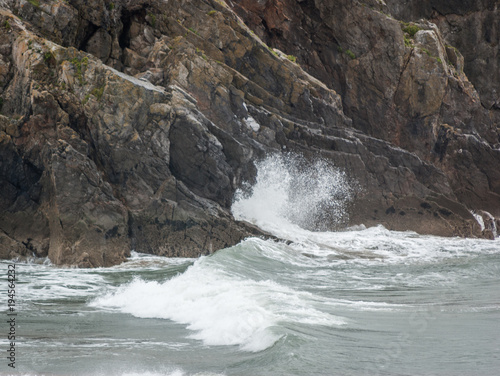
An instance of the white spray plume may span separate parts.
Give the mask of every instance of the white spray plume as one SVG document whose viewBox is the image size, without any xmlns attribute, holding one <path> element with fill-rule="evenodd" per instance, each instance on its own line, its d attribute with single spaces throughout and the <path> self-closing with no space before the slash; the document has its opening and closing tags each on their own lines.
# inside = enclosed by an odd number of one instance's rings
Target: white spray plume
<svg viewBox="0 0 500 376">
<path fill-rule="evenodd" d="M 232 210 L 236 218 L 252 222 L 266 230 L 272 231 L 273 228 L 285 226 L 298 226 L 305 229 L 317 231 L 323 231 L 337 228 L 345 224 L 348 218 L 347 207 L 352 195 L 352 190 L 344 173 L 330 162 L 323 159 L 318 159 L 311 162 L 302 157 L 292 154 L 276 154 L 256 163 L 257 173 L 256 182 L 253 187 L 244 187 L 236 192 Z"/>
</svg>

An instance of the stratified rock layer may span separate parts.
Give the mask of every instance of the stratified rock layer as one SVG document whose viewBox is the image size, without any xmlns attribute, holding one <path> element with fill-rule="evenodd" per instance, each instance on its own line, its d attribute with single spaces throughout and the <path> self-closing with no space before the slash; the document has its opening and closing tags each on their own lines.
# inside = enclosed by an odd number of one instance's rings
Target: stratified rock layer
<svg viewBox="0 0 500 376">
<path fill-rule="evenodd" d="M 235 2 L 235 9 L 256 32 L 251 31 L 224 2 L 207 0 L 175 2 L 159 1 L 6 1 L 0 12 L 0 105 L 0 256 L 30 255 L 47 256 L 56 264 L 89 267 L 114 265 L 124 260 L 131 249 L 168 256 L 199 256 L 236 243 L 247 236 L 263 234 L 250 224 L 235 221 L 229 210 L 234 192 L 243 182 L 255 179 L 254 161 L 270 153 L 295 151 L 309 158 L 326 158 L 343 168 L 358 187 L 350 211 L 350 224 L 383 224 L 391 229 L 442 235 L 480 236 L 481 231 L 469 209 L 483 209 L 500 216 L 500 189 L 498 137 L 494 105 L 487 110 L 463 70 L 467 64 L 459 51 L 447 45 L 440 29 L 430 22 L 418 22 L 418 31 L 409 36 L 400 22 L 382 13 L 383 9 L 352 2 L 302 1 Z M 300 66 L 284 53 L 297 55 Z M 274 51 L 260 40 L 279 48 Z"/>
<path fill-rule="evenodd" d="M 456 199 L 471 209 L 484 209 L 500 215 L 500 144 L 499 134 L 500 112 L 496 104 L 500 92 L 498 47 L 500 36 L 498 29 L 499 7 L 496 1 L 447 2 L 438 0 L 401 2 L 397 1 L 308 1 L 274 0 L 258 1 L 237 0 L 232 2 L 234 9 L 266 43 L 294 55 L 304 69 L 341 95 L 345 112 L 353 121 L 353 127 L 415 154 L 423 160 L 432 164 L 445 175 Z"/>
</svg>

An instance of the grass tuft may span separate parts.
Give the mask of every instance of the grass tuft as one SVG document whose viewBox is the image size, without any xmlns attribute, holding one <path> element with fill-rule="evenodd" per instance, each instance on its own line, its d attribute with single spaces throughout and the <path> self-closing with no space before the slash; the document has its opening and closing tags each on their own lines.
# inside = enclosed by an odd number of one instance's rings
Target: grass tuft
<svg viewBox="0 0 500 376">
<path fill-rule="evenodd" d="M 98 101 L 100 101 L 103 95 L 104 89 L 106 87 L 102 86 L 98 88 L 94 88 L 91 93 L 93 95 L 97 98 Z"/>
<path fill-rule="evenodd" d="M 401 25 L 403 25 L 402 30 L 406 33 L 412 38 L 413 38 L 418 31 L 422 30 L 421 28 L 416 25 L 412 24 L 404 23 Z"/>
<path fill-rule="evenodd" d="M 156 16 L 152 13 L 148 13 L 148 15 L 150 19 L 150 23 L 153 28 L 157 27 L 156 26 Z"/>
<path fill-rule="evenodd" d="M 349 49 L 345 51 L 346 55 L 350 57 L 350 58 L 354 60 L 355 58 L 356 60 L 356 55 L 350 50 Z"/>
<path fill-rule="evenodd" d="M 88 65 L 88 59 L 89 58 L 85 57 L 81 59 L 75 58 L 69 60 L 73 65 L 76 69 L 76 77 L 78 78 L 80 85 L 84 86 L 82 85 L 85 83 L 83 79 L 83 68 L 86 68 Z"/>
</svg>

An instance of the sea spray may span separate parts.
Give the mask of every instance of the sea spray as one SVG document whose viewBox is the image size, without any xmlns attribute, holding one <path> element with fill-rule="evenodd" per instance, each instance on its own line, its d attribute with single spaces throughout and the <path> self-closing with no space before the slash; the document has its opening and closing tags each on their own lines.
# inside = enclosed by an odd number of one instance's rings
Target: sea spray
<svg viewBox="0 0 500 376">
<path fill-rule="evenodd" d="M 236 192 L 232 210 L 236 218 L 249 221 L 267 230 L 272 230 L 277 227 L 289 227 L 295 225 L 307 230 L 322 231 L 337 229 L 345 225 L 348 219 L 347 206 L 351 199 L 353 191 L 344 172 L 325 159 L 307 160 L 303 157 L 291 153 L 287 154 L 274 154 L 256 163 L 257 172 L 256 183 L 252 187 L 246 186 Z"/>
<path fill-rule="evenodd" d="M 475 368 L 482 363 L 483 374 L 494 374 L 499 365 L 490 363 L 496 357 L 495 333 L 488 325 L 498 317 L 498 242 L 475 239 L 453 239 L 419 235 L 413 232 L 393 232 L 381 226 L 340 232 L 316 231 L 324 226 L 338 226 L 346 217 L 346 210 L 352 191 L 344 174 L 326 161 L 308 162 L 301 158 L 288 155 L 270 157 L 256 164 L 258 171 L 255 185 L 238 191 L 232 208 L 236 218 L 248 220 L 290 242 L 249 238 L 237 245 L 193 261 L 183 260 L 174 266 L 153 257 L 133 253 L 129 266 L 109 268 L 111 274 L 128 274 L 127 279 L 96 294 L 89 304 L 98 319 L 108 317 L 120 320 L 120 326 L 132 325 L 149 330 L 141 340 L 130 346 L 147 359 L 167 360 L 174 373 L 192 375 L 204 369 L 227 374 L 255 375 L 256 371 L 264 375 L 336 374 L 340 368 L 346 374 L 357 375 L 389 364 L 395 370 L 392 374 L 419 374 L 424 356 L 435 362 L 425 370 L 433 372 L 450 353 L 457 367 L 454 373 L 461 373 L 463 354 L 473 351 Z M 381 362 L 381 355 L 398 348 L 397 356 L 387 356 L 388 362 Z M 128 358 L 130 342 L 127 331 L 124 353 Z M 136 269 L 142 264 L 149 272 L 138 276 Z M 429 337 L 434 342 L 433 353 L 428 352 Z M 406 342 L 406 332 L 419 340 Z M 107 353 L 100 361 L 107 365 L 109 360 Z M 112 338 L 105 324 L 100 326 Z"/>
</svg>

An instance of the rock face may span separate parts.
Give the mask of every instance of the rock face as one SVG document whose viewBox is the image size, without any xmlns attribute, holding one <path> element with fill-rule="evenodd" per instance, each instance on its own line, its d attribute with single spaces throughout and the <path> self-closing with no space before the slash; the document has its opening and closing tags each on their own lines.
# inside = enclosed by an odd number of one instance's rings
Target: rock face
<svg viewBox="0 0 500 376">
<path fill-rule="evenodd" d="M 233 8 L 243 19 L 266 43 L 296 56 L 302 67 L 341 95 L 345 113 L 353 120 L 352 126 L 372 136 L 385 140 L 414 154 L 434 166 L 444 174 L 456 199 L 471 209 L 485 209 L 497 216 L 500 210 L 499 172 L 500 158 L 499 130 L 500 114 L 496 105 L 500 83 L 496 78 L 499 71 L 498 48 L 500 37 L 498 30 L 498 1 L 447 2 L 438 0 L 401 2 L 397 1 L 305 1 L 275 0 L 259 1 L 235 0 Z"/>
<path fill-rule="evenodd" d="M 294 151 L 312 159 L 321 156 L 343 168 L 360 188 L 353 199 L 349 224 L 383 224 L 389 228 L 441 235 L 481 236 L 481 229 L 469 210 L 487 210 L 493 218 L 500 216 L 500 157 L 494 84 L 469 71 L 470 58 L 455 42 L 444 23 L 451 24 L 446 14 L 426 14 L 424 8 L 407 13 L 395 4 L 369 6 L 349 1 L 233 1 L 234 10 L 220 0 L 148 1 L 59 0 L 43 1 L 0 1 L 0 245 L 0 258 L 22 255 L 48 256 L 54 264 L 86 267 L 109 266 L 123 261 L 131 249 L 168 256 L 196 256 L 212 252 L 263 232 L 249 224 L 235 221 L 229 210 L 235 189 L 256 176 L 253 161 L 273 152 Z M 496 7 L 479 5 L 474 23 L 483 15 L 497 12 Z M 493 56 L 498 51 L 486 45 L 499 36 L 494 28 L 483 48 Z M 422 15 L 432 20 L 405 25 L 389 15 L 409 21 Z"/>
</svg>

